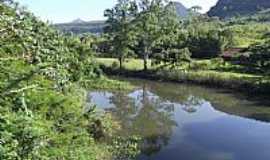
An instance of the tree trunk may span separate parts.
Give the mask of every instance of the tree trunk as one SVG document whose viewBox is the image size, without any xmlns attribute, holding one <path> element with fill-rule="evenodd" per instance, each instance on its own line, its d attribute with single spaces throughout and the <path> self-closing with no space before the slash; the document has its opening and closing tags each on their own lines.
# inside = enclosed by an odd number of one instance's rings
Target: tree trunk
<svg viewBox="0 0 270 160">
<path fill-rule="evenodd" d="M 123 58 L 121 58 L 123 57 L 119 58 L 120 70 L 121 71 L 122 71 L 123 65 Z"/>
<path fill-rule="evenodd" d="M 149 55 L 148 50 L 146 47 L 144 50 L 144 71 L 147 71 L 148 69 L 148 61 Z"/>
</svg>

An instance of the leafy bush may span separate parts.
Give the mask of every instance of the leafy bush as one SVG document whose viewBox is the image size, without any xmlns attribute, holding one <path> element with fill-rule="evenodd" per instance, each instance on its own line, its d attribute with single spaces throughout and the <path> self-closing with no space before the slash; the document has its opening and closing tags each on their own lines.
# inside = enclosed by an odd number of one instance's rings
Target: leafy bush
<svg viewBox="0 0 270 160">
<path fill-rule="evenodd" d="M 48 25 L 40 21 L 33 15 L 24 9 L 20 8 L 17 4 L 11 1 L 0 1 L 0 107 L 0 159 L 17 159 L 54 160 L 58 159 L 75 160 L 79 160 L 112 159 L 111 149 L 115 145 L 111 142 L 98 143 L 98 137 L 93 133 L 101 132 L 102 137 L 113 138 L 114 123 L 112 119 L 107 115 L 97 113 L 94 106 L 86 103 L 86 96 L 85 91 L 78 86 L 81 82 L 94 79 L 98 82 L 100 81 L 99 77 L 100 71 L 94 62 L 92 52 L 87 44 L 82 42 L 79 37 L 66 36 L 59 33 Z M 117 84 L 112 81 L 111 85 Z M 97 126 L 97 122 L 102 122 L 98 125 Z"/>
</svg>

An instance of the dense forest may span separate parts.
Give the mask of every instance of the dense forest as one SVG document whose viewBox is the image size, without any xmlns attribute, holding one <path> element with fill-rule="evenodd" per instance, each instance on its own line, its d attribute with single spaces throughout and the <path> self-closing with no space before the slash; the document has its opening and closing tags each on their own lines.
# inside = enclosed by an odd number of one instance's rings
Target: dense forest
<svg viewBox="0 0 270 160">
<path fill-rule="evenodd" d="M 200 14 L 201 7 L 195 6 L 184 11 L 185 16 L 180 16 L 174 3 L 161 0 L 118 0 L 115 6 L 104 11 L 106 22 L 97 24 L 105 32 L 96 31 L 101 34 L 84 33 L 79 30 L 73 31 L 80 34 L 74 34 L 58 31 L 56 27 L 41 21 L 29 11 L 11 0 L 0 0 L 0 7 L 0 148 L 0 159 L 7 160 L 17 159 L 22 160 L 27 159 L 43 160 L 74 159 L 87 160 L 91 159 L 104 160 L 108 159 L 123 160 L 133 159 L 139 152 L 140 137 L 133 135 L 124 138 L 117 133 L 121 131 L 121 125 L 111 114 L 98 111 L 97 106 L 86 100 L 86 89 L 109 89 L 126 90 L 132 88 L 128 83 L 108 79 L 104 74 L 133 76 L 143 78 L 159 79 L 167 81 L 187 82 L 236 89 L 250 92 L 254 95 L 258 93 L 268 96 L 270 92 L 270 39 L 269 10 L 260 10 L 248 15 L 229 18 L 225 20 L 217 17 L 210 17 L 205 14 Z M 87 26 L 86 22 L 82 26 Z M 71 23 L 68 27 L 72 27 Z"/>
</svg>

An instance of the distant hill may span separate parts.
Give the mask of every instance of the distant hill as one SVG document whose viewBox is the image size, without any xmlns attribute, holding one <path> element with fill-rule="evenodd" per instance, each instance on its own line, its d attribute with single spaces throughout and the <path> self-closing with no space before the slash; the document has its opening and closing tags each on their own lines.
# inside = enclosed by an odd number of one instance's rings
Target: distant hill
<svg viewBox="0 0 270 160">
<path fill-rule="evenodd" d="M 268 10 L 264 10 L 256 13 L 252 15 L 241 17 L 237 18 L 236 21 L 238 20 L 239 21 L 240 19 L 240 22 L 255 22 L 264 23 L 268 23 L 269 25 L 270 21 L 270 9 L 266 9 Z"/>
<path fill-rule="evenodd" d="M 66 33 L 71 33 L 78 34 L 89 33 L 98 34 L 103 32 L 103 28 L 105 27 L 105 21 L 91 21 L 87 22 L 80 19 L 77 19 L 69 23 L 67 23 L 55 24 L 54 26 L 58 29 Z"/>
<path fill-rule="evenodd" d="M 172 3 L 171 1 L 169 5 L 173 5 L 171 6 L 175 7 L 177 15 L 181 17 L 187 17 L 189 13 L 188 10 L 182 3 L 173 1 Z"/>
<path fill-rule="evenodd" d="M 74 20 L 70 23 L 76 23 L 74 24 L 81 23 L 86 23 L 86 21 L 82 20 L 79 18 Z"/>
<path fill-rule="evenodd" d="M 66 33 L 71 33 L 78 34 L 89 33 L 98 34 L 103 32 L 103 28 L 105 27 L 105 21 L 91 21 L 87 22 L 80 19 L 76 19 L 71 22 L 67 23 L 55 24 L 54 26 L 58 29 Z M 183 17 L 189 16 L 188 15 L 188 10 L 184 5 L 179 2 L 171 2 L 170 4 L 174 6 L 176 10 L 178 16 Z"/>
<path fill-rule="evenodd" d="M 209 16 L 216 16 L 222 18 L 230 18 L 236 16 L 244 16 L 251 15 L 263 10 L 268 9 L 270 8 L 270 0 L 219 0 L 215 6 L 211 8 L 209 12 L 208 13 Z"/>
</svg>

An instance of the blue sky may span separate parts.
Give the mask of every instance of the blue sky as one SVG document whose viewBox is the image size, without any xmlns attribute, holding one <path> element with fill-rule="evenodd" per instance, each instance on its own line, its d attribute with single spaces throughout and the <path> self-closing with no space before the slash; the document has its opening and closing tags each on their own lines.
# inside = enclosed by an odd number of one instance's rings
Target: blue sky
<svg viewBox="0 0 270 160">
<path fill-rule="evenodd" d="M 78 18 L 82 19 L 86 21 L 95 20 L 100 20 L 104 19 L 103 14 L 105 9 L 113 7 L 117 0 L 17 0 L 21 4 L 25 6 L 43 20 L 48 20 L 51 22 L 56 23 L 69 22 L 73 20 Z M 186 7 L 190 7 L 195 5 L 199 5 L 203 7 L 203 12 L 208 11 L 211 6 L 215 5 L 217 0 L 175 0 L 183 3 Z"/>
</svg>

